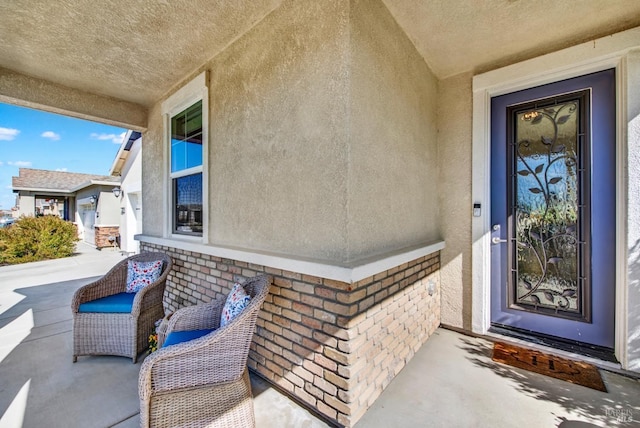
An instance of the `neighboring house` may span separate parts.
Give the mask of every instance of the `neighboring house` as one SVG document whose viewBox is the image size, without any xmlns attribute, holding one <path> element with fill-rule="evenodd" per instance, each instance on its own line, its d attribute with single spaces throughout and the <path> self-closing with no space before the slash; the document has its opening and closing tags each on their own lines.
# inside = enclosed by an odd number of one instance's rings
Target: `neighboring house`
<svg viewBox="0 0 640 428">
<path fill-rule="evenodd" d="M 36 215 L 56 215 L 54 216 L 64 217 L 64 202 L 59 200 L 56 198 L 51 198 L 47 199 L 36 199 L 36 205 L 35 209 L 36 211 Z"/>
<path fill-rule="evenodd" d="M 105 176 L 67 172 L 20 168 L 18 176 L 12 178 L 12 187 L 17 196 L 19 216 L 56 215 L 66 220 L 75 222 L 78 227 L 79 238 L 85 242 L 98 248 L 111 247 L 116 246 L 119 233 L 120 210 L 112 189 L 120 184 L 120 177 Z"/>
<path fill-rule="evenodd" d="M 242 0 L 231 2 L 180 3 L 180 13 L 169 13 L 163 3 L 115 1 L 70 13 L 68 7 L 24 7 L 7 2 L 0 20 L 0 99 L 122 126 L 142 133 L 142 250 L 170 253 L 176 264 L 167 281 L 167 309 L 204 302 L 227 293 L 234 281 L 266 271 L 273 279 L 271 294 L 262 310 L 248 361 L 251 369 L 336 423 L 352 427 L 439 325 L 481 335 L 514 335 L 560 348 L 578 344 L 577 352 L 615 361 L 614 366 L 640 373 L 640 54 L 640 2 L 633 0 L 550 2 L 483 1 L 479 2 L 411 2 L 395 0 Z M 426 377 L 424 401 L 435 393 Z M 57 37 L 31 37 L 54 33 Z"/>
<path fill-rule="evenodd" d="M 140 132 L 128 131 L 115 158 L 110 171 L 110 175 L 120 177 L 120 190 L 118 194 L 120 213 L 119 229 L 120 235 L 120 249 L 128 253 L 139 253 L 139 243 L 134 237 L 142 232 L 142 207 L 141 158 L 142 141 Z"/>
</svg>

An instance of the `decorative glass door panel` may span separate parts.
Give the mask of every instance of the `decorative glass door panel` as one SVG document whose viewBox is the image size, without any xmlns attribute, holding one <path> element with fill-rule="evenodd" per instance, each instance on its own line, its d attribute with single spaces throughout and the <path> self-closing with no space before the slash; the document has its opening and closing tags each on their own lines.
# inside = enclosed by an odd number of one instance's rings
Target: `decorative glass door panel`
<svg viewBox="0 0 640 428">
<path fill-rule="evenodd" d="M 507 114 L 510 120 L 507 133 L 513 138 L 509 143 L 509 154 L 511 158 L 509 190 L 511 213 L 510 235 L 512 250 L 510 289 L 512 307 L 557 316 L 590 321 L 589 300 L 590 293 L 588 273 L 582 269 L 582 260 L 589 260 L 586 252 L 589 247 L 588 218 L 589 173 L 585 165 L 589 165 L 589 143 L 584 127 L 589 108 L 589 90 L 510 107 Z"/>
<path fill-rule="evenodd" d="M 616 199 L 616 133 L 615 70 L 605 70 L 590 74 L 493 97 L 491 101 L 491 204 L 490 208 L 491 276 L 491 322 L 493 327 L 513 332 L 609 349 L 613 349 L 615 333 Z"/>
</svg>

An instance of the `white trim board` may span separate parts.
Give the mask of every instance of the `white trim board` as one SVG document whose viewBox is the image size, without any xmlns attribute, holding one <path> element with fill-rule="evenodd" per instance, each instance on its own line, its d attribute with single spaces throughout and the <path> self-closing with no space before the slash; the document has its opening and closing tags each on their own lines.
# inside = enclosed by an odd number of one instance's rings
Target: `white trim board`
<svg viewBox="0 0 640 428">
<path fill-rule="evenodd" d="M 162 194 L 163 236 L 168 237 L 173 236 L 172 215 L 173 209 L 172 202 L 173 198 L 171 185 L 173 177 L 170 169 L 171 139 L 171 117 L 199 101 L 202 101 L 202 166 L 193 169 L 202 173 L 202 204 L 203 231 L 201 236 L 193 237 L 205 245 L 208 241 L 209 225 L 206 220 L 209 216 L 209 106 L 208 71 L 203 71 L 162 102 L 161 109 L 163 121 L 163 171 Z M 186 174 L 190 172 L 182 171 Z"/>
<path fill-rule="evenodd" d="M 63 196 L 74 196 L 74 192 L 72 190 L 58 189 L 37 188 L 23 187 L 12 187 L 12 191 L 21 191 L 38 193 L 42 193 L 59 194 Z"/>
<path fill-rule="evenodd" d="M 626 58 L 631 50 L 640 48 L 640 27 L 630 30 L 475 76 L 473 80 L 472 169 L 472 202 L 481 204 L 486 207 L 481 216 L 472 219 L 472 332 L 486 335 L 490 326 L 491 285 L 490 280 L 490 155 L 490 121 L 491 115 L 490 102 L 492 97 L 612 68 L 616 69 L 617 125 L 616 153 L 616 304 L 615 327 L 615 353 L 623 368 L 629 367 L 627 342 L 629 335 L 627 311 L 629 287 L 627 279 L 627 225 L 627 133 Z"/>
<path fill-rule="evenodd" d="M 290 257 L 269 253 L 229 247 L 206 245 L 193 241 L 162 238 L 144 235 L 136 235 L 135 239 L 139 241 L 183 250 L 196 252 L 222 258 L 230 259 L 303 274 L 340 281 L 347 283 L 354 283 L 361 280 L 424 256 L 440 251 L 445 247 L 444 241 L 438 241 L 393 252 L 344 266 L 316 260 Z"/>
</svg>

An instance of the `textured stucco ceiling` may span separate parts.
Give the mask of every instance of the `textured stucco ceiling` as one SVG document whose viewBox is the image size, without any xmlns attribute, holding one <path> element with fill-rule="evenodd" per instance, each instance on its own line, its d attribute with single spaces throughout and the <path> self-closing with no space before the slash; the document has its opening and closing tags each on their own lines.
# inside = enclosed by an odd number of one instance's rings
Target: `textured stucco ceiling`
<svg viewBox="0 0 640 428">
<path fill-rule="evenodd" d="M 149 106 L 174 85 L 245 32 L 278 6 L 281 0 L 244 0 L 222 1 L 199 0 L 0 0 L 0 66 L 23 74 L 81 90 Z"/>
<path fill-rule="evenodd" d="M 640 1 L 635 0 L 417 0 L 382 0 L 407 34 L 435 74 L 441 79 L 467 71 L 480 72 L 523 60 L 640 25 Z"/>
<path fill-rule="evenodd" d="M 0 67 L 22 74 L 72 88 L 143 105 L 148 107 L 178 83 L 275 9 L 284 0 L 244 0 L 222 1 L 200 0 L 0 0 Z M 483 71 L 618 31 L 640 25 L 640 1 L 636 0 L 481 0 L 382 0 L 437 76 L 443 78 L 467 71 Z"/>
</svg>

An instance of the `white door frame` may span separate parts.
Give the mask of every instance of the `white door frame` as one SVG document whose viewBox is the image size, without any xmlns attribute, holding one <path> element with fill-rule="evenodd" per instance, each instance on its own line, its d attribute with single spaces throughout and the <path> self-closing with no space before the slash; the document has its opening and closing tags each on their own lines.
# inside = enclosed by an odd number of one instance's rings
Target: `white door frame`
<svg viewBox="0 0 640 428">
<path fill-rule="evenodd" d="M 627 354 L 628 325 L 627 312 L 628 297 L 627 264 L 627 101 L 627 81 L 626 58 L 630 50 L 640 47 L 640 27 L 627 31 L 475 76 L 473 80 L 472 177 L 472 203 L 482 205 L 481 216 L 472 218 L 472 332 L 486 334 L 490 326 L 491 279 L 490 240 L 491 199 L 490 172 L 490 141 L 491 97 L 505 94 L 612 68 L 616 70 L 617 137 L 616 148 L 616 301 L 615 328 L 615 355 L 624 367 L 628 367 Z"/>
</svg>

